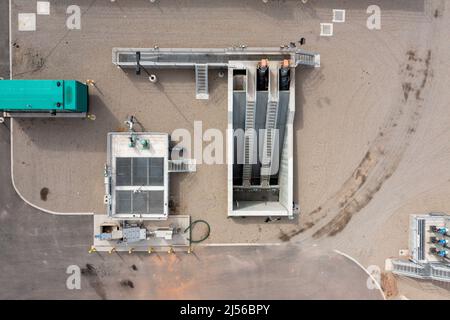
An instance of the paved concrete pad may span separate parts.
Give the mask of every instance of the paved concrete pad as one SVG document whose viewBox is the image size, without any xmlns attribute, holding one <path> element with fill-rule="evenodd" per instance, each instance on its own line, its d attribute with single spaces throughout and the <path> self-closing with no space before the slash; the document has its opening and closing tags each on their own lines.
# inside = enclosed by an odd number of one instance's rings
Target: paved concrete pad
<svg viewBox="0 0 450 320">
<path fill-rule="evenodd" d="M 367 274 L 353 262 L 330 251 L 312 247 L 306 248 L 295 245 L 259 248 L 251 247 L 196 247 L 195 253 L 170 255 L 163 253 L 148 255 L 143 253 L 129 254 L 88 253 L 92 236 L 92 217 L 74 216 L 57 216 L 43 213 L 25 204 L 17 195 L 9 182 L 9 133 L 7 127 L 0 125 L 0 160 L 3 165 L 0 170 L 0 181 L 4 181 L 0 194 L 0 256 L 0 288 L 0 299 L 315 299 L 382 299 L 379 290 L 371 290 L 366 287 Z M 81 270 L 81 290 L 68 290 L 66 286 L 67 268 L 72 265 L 79 266 Z M 129 287 L 130 280 L 134 288 Z"/>
<path fill-rule="evenodd" d="M 317 70 L 298 70 L 297 75 L 296 139 L 295 156 L 295 200 L 299 201 L 302 212 L 307 215 L 336 193 L 354 171 L 367 151 L 367 144 L 377 136 L 380 127 L 403 95 L 399 70 L 410 47 L 417 44 L 416 29 L 422 26 L 432 27 L 434 11 L 423 0 L 405 1 L 377 1 L 384 11 L 382 31 L 369 31 L 366 27 L 368 1 L 337 1 L 332 6 L 326 1 L 315 1 L 303 6 L 297 1 L 275 2 L 265 5 L 259 2 L 230 1 L 220 4 L 209 1 L 165 1 L 155 6 L 146 1 L 117 2 L 79 0 L 82 11 L 82 29 L 69 31 L 65 28 L 66 10 L 71 1 L 51 2 L 53 13 L 49 16 L 38 16 L 36 32 L 13 34 L 19 46 L 14 53 L 14 78 L 68 78 L 96 80 L 97 86 L 92 92 L 92 111 L 97 117 L 97 121 L 79 120 L 16 120 L 14 143 L 16 184 L 26 198 L 40 206 L 56 211 L 103 211 L 102 169 L 105 161 L 106 133 L 124 128 L 122 121 L 130 114 L 135 114 L 147 130 L 169 132 L 177 128 L 192 129 L 194 120 L 202 120 L 204 130 L 211 128 L 226 129 L 226 81 L 210 70 L 210 99 L 206 101 L 195 100 L 194 70 L 176 71 L 158 71 L 159 85 L 151 85 L 145 75 L 140 76 L 114 68 L 111 63 L 111 48 L 115 46 L 150 47 L 156 44 L 162 47 L 225 47 L 243 42 L 249 46 L 278 46 L 305 36 L 307 40 L 305 49 L 322 53 L 322 67 Z M 263 219 L 226 219 L 226 165 L 201 166 L 195 174 L 180 175 L 171 180 L 176 213 L 192 215 L 193 219 L 204 218 L 211 224 L 212 232 L 209 242 L 268 242 L 285 240 L 302 231 L 303 227 L 297 228 L 298 220 L 266 224 Z M 346 8 L 346 23 L 335 25 L 334 36 L 326 39 L 319 36 L 320 23 L 332 21 L 332 8 Z M 34 10 L 28 1 L 14 0 L 14 13 Z M 42 200 L 40 195 L 42 188 L 48 188 L 47 201 Z M 242 20 L 247 27 L 242 29 Z"/>
<path fill-rule="evenodd" d="M 100 163 L 104 161 L 105 132 L 122 124 L 125 106 L 138 105 L 125 94 L 115 108 L 121 111 L 117 118 L 109 110 L 109 98 L 120 96 L 119 91 L 138 92 L 154 90 L 133 78 L 115 83 L 121 76 L 112 73 L 109 59 L 103 59 L 112 46 L 148 46 L 156 43 L 162 46 L 222 47 L 237 43 L 262 46 L 281 44 L 306 35 L 308 49 L 322 53 L 322 67 L 318 73 L 305 72 L 300 75 L 296 119 L 297 140 L 296 193 L 306 217 L 342 191 L 342 187 L 364 157 L 367 147 L 400 103 L 403 93 L 402 84 L 407 78 L 408 51 L 413 50 L 424 60 L 428 49 L 432 50 L 432 87 L 421 93 L 426 111 L 413 139 L 405 140 L 402 135 L 389 134 L 392 139 L 410 147 L 403 160 L 393 159 L 400 169 L 363 210 L 356 216 L 339 236 L 328 238 L 330 247 L 347 248 L 366 263 L 384 261 L 385 257 L 395 254 L 407 244 L 407 218 L 409 213 L 430 210 L 450 210 L 448 199 L 450 188 L 448 172 L 448 97 L 443 93 L 448 82 L 448 50 L 445 46 L 449 19 L 445 1 L 406 0 L 402 1 L 310 1 L 306 7 L 298 7 L 298 1 L 275 2 L 267 6 L 256 2 L 229 1 L 220 5 L 207 1 L 166 1 L 149 9 L 147 1 L 136 1 L 132 7 L 119 0 L 113 12 L 109 1 L 98 1 L 90 8 L 90 2 L 79 0 L 85 15 L 82 31 L 66 32 L 65 27 L 65 7 L 72 3 L 63 0 L 51 16 L 37 16 L 38 31 L 12 36 L 17 42 L 15 58 L 15 78 L 54 78 L 56 74 L 64 78 L 97 79 L 109 90 L 94 96 L 98 114 L 108 120 L 108 127 L 94 127 L 85 135 L 81 134 L 89 125 L 61 124 L 45 120 L 22 122 L 17 135 L 19 143 L 17 166 L 22 165 L 18 179 L 21 190 L 32 200 L 41 205 L 69 210 L 71 204 L 86 210 L 97 207 L 102 195 Z M 2 231 L 1 284 L 6 298 L 21 297 L 110 297 L 108 285 L 99 280 L 112 269 L 136 262 L 117 258 L 117 263 L 106 262 L 106 269 L 96 257 L 86 255 L 87 240 L 92 236 L 92 217 L 54 217 L 31 210 L 9 188 L 0 193 Z M 148 94 L 139 108 L 143 114 L 150 96 L 157 116 L 167 116 L 163 108 L 172 108 L 181 123 L 182 115 L 174 111 L 179 107 L 187 119 L 185 126 L 210 109 L 208 105 L 193 114 L 197 108 L 180 108 L 190 103 L 185 98 L 194 92 L 193 73 L 187 71 L 178 84 L 167 71 L 166 80 L 170 83 L 160 95 Z M 241 229 L 234 226 L 231 234 L 220 213 L 220 205 L 216 205 L 208 218 L 219 217 L 215 242 L 224 234 L 259 241 L 278 237 L 279 228 L 296 233 L 300 230 L 293 225 L 277 225 L 270 230 L 262 223 Z M 74 293 L 65 289 L 65 267 L 71 263 L 79 264 L 86 269 L 83 287 L 91 290 Z M 330 22 L 333 8 L 347 9 L 346 23 L 335 25 L 335 37 L 325 39 L 318 36 L 320 22 Z M 382 31 L 372 32 L 366 30 L 366 8 L 376 2 L 383 10 Z M 16 12 L 29 12 L 36 9 L 25 1 L 13 1 Z M 122 288 L 116 279 L 132 277 L 128 271 L 112 276 L 112 291 Z M 369 175 L 369 187 L 387 171 L 376 170 Z M 55 171 L 53 179 L 46 178 L 61 161 L 67 164 L 66 170 Z M 43 185 L 50 189 L 48 200 L 40 202 L 40 191 Z M 7 146 L 0 153 L 2 163 L 8 163 Z M 245 17 L 249 27 L 245 30 L 237 21 Z M 199 210 L 184 204 L 182 213 Z M 201 184 L 197 182 L 190 184 L 184 181 L 187 190 Z M 2 169 L 2 181 L 8 181 L 8 171 Z M 68 139 L 56 138 L 62 132 L 69 132 Z M 217 172 L 216 168 L 199 178 L 204 179 Z M 181 87 L 186 89 L 186 95 L 176 96 Z M 218 188 L 220 201 L 220 184 L 202 189 Z M 408 297 L 421 297 L 420 290 Z M 62 192 L 58 189 L 60 180 L 64 180 Z M 85 267 L 90 262 L 98 272 Z M 17 26 L 17 16 L 13 15 L 13 26 Z M 408 122 L 402 120 L 402 128 L 407 129 Z M 67 144 L 51 144 L 59 139 Z M 8 139 L 0 135 L 0 142 Z M 35 157 L 43 161 L 29 161 Z M 160 123 L 149 122 L 152 127 Z M 164 99 L 158 96 L 167 93 Z M 178 193 L 183 197 L 186 191 Z"/>
</svg>

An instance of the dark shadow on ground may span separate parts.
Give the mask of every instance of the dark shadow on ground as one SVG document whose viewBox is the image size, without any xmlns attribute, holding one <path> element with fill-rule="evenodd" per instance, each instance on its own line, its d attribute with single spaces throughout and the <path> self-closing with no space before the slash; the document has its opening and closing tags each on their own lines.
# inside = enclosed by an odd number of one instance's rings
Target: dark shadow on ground
<svg viewBox="0 0 450 320">
<path fill-rule="evenodd" d="M 53 151 L 70 151 L 81 150 L 91 152 L 101 152 L 106 153 L 106 137 L 108 132 L 117 131 L 125 119 L 119 120 L 110 111 L 107 104 L 102 98 L 100 94 L 90 94 L 89 103 L 89 112 L 97 117 L 94 121 L 84 118 L 16 118 L 14 130 L 22 131 L 27 135 L 31 142 L 36 145 L 39 149 Z M 58 135 L 58 132 L 63 132 L 65 137 Z M 95 88 L 91 88 L 90 91 L 95 91 Z"/>
</svg>

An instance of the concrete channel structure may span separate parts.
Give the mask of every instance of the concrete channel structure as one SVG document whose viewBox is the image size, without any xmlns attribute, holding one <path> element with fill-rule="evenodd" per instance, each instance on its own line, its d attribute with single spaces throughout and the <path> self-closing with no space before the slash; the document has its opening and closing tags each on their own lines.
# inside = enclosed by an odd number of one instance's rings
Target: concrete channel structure
<svg viewBox="0 0 450 320">
<path fill-rule="evenodd" d="M 294 218 L 293 189 L 293 123 L 295 111 L 295 74 L 297 66 L 320 67 L 320 55 L 303 51 L 293 47 L 284 46 L 277 48 L 250 48 L 241 46 L 222 49 L 165 49 L 156 47 L 152 48 L 114 48 L 112 52 L 113 64 L 121 68 L 135 68 L 137 74 L 143 70 L 148 73 L 150 82 L 157 77 L 147 71 L 151 69 L 166 68 L 191 68 L 195 70 L 196 99 L 208 99 L 208 69 L 228 70 L 228 119 L 227 142 L 228 185 L 228 217 L 247 216 L 273 216 Z"/>
</svg>

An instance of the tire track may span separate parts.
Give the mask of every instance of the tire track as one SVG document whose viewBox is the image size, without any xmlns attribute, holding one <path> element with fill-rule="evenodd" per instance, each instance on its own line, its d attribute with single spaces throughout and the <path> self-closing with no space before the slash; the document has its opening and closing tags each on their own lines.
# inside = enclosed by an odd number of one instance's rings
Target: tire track
<svg viewBox="0 0 450 320">
<path fill-rule="evenodd" d="M 402 159 L 404 153 L 408 147 L 413 136 L 417 129 L 420 119 L 422 108 L 420 96 L 428 81 L 431 59 L 431 51 L 426 52 L 426 58 L 418 58 L 415 51 L 410 50 L 406 53 L 407 61 L 401 72 L 405 80 L 402 84 L 403 94 L 403 101 L 396 113 L 374 141 L 362 162 L 357 168 L 348 183 L 350 188 L 342 190 L 343 196 L 338 198 L 339 208 L 337 215 L 326 224 L 313 233 L 313 238 L 319 238 L 326 235 L 333 236 L 342 231 L 350 221 L 352 216 L 368 205 L 374 196 L 394 173 Z M 415 99 L 410 95 L 415 93 Z M 422 75 L 417 78 L 417 74 Z"/>
<path fill-rule="evenodd" d="M 432 54 L 430 50 L 419 57 L 415 50 L 409 50 L 405 56 L 406 61 L 401 67 L 400 73 L 403 79 L 401 86 L 402 90 L 401 102 L 393 109 L 384 125 L 380 128 L 379 132 L 350 178 L 346 181 L 338 192 L 323 204 L 311 212 L 307 214 L 302 227 L 280 235 L 280 240 L 289 241 L 292 237 L 311 229 L 312 237 L 317 239 L 326 236 L 334 236 L 343 230 L 351 220 L 353 216 L 367 206 L 386 181 L 394 174 L 418 127 L 423 109 L 422 102 L 422 95 L 432 74 L 430 69 Z"/>
</svg>

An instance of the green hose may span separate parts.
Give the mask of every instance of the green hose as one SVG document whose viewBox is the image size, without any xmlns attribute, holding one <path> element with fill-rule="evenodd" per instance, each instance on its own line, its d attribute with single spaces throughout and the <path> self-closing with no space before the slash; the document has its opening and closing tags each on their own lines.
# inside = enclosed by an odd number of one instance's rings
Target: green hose
<svg viewBox="0 0 450 320">
<path fill-rule="evenodd" d="M 186 232 L 189 230 L 189 236 L 188 241 L 189 239 L 190 243 L 199 243 L 205 240 L 209 237 L 210 233 L 210 225 L 204 220 L 195 220 L 183 231 Z M 194 225 L 198 223 L 202 223 L 206 224 L 208 230 L 207 231 L 206 235 L 202 238 L 198 240 L 192 240 L 192 230 Z"/>
</svg>

